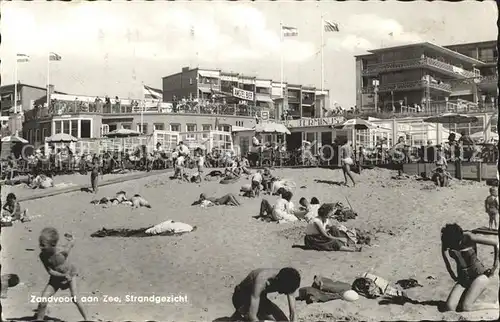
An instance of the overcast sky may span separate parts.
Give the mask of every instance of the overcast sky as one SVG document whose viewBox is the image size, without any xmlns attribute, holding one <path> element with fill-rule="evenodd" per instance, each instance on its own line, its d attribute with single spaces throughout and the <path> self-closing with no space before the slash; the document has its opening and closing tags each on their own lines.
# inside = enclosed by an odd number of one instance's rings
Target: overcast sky
<svg viewBox="0 0 500 322">
<path fill-rule="evenodd" d="M 363 53 L 367 50 L 412 42 L 429 41 L 444 45 L 497 39 L 497 10 L 495 2 L 480 2 L 466 1 L 459 3 L 433 2 L 284 2 L 132 2 L 1 2 L 2 15 L 1 24 L 2 45 L 0 49 L 2 60 L 2 84 L 14 82 L 14 64 L 16 52 L 31 55 L 31 62 L 19 64 L 19 81 L 45 87 L 47 75 L 47 52 L 54 52 L 62 56 L 62 61 L 51 63 L 50 81 L 58 90 L 72 94 L 103 95 L 138 98 L 142 96 L 142 82 L 150 86 L 161 88 L 161 77 L 178 72 L 185 66 L 227 70 L 265 78 L 280 79 L 280 56 L 283 51 L 285 82 L 321 86 L 321 62 L 319 52 L 321 45 L 321 16 L 340 25 L 340 33 L 325 33 L 325 87 L 331 91 L 331 101 L 346 106 L 355 105 L 355 65 L 354 55 Z M 289 38 L 280 46 L 279 25 L 281 20 L 284 25 L 298 28 L 299 36 Z M 189 30 L 194 27 L 194 38 Z"/>
</svg>

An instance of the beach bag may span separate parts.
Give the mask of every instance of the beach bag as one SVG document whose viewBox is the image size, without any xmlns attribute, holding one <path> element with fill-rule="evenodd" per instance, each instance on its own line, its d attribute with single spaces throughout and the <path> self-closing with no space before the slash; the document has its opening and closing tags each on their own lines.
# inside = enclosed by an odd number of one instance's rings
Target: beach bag
<svg viewBox="0 0 500 322">
<path fill-rule="evenodd" d="M 360 277 L 355 280 L 352 285 L 352 290 L 356 291 L 359 294 L 369 299 L 372 299 L 377 298 L 383 295 L 382 290 L 376 285 L 374 281 L 368 278 L 362 277 Z"/>
</svg>

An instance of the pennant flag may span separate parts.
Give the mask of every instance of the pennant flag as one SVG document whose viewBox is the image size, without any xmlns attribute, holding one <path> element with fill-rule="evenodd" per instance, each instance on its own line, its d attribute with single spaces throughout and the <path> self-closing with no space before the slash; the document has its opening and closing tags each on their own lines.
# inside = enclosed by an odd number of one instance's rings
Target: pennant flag
<svg viewBox="0 0 500 322">
<path fill-rule="evenodd" d="M 143 85 L 143 91 L 144 99 L 157 99 L 162 100 L 163 98 L 163 94 L 162 90 L 153 88 L 145 85 Z"/>
<path fill-rule="evenodd" d="M 29 62 L 30 58 L 28 55 L 24 54 L 17 54 L 17 62 Z"/>
<path fill-rule="evenodd" d="M 61 56 L 55 53 L 51 52 L 50 54 L 49 52 L 49 60 L 52 61 L 59 61 L 63 58 Z"/>
<path fill-rule="evenodd" d="M 324 28 L 325 32 L 339 32 L 339 28 L 337 23 L 324 20 Z"/>
<path fill-rule="evenodd" d="M 294 27 L 282 26 L 282 32 L 284 37 L 289 37 L 298 36 L 298 29 Z"/>
</svg>

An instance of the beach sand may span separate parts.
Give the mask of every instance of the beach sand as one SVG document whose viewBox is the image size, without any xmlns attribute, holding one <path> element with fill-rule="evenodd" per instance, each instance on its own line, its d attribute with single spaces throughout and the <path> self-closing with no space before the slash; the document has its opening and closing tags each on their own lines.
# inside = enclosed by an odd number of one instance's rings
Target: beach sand
<svg viewBox="0 0 500 322">
<path fill-rule="evenodd" d="M 152 209 L 134 209 L 124 206 L 101 207 L 89 204 L 95 195 L 80 192 L 61 195 L 22 203 L 34 215 L 41 216 L 26 224 L 16 223 L 13 227 L 2 229 L 2 273 L 17 273 L 23 283 L 8 291 L 8 299 L 2 301 L 4 318 L 9 319 L 31 316 L 37 303 L 30 303 L 31 295 L 39 295 L 49 278 L 38 258 L 38 236 L 41 229 L 48 226 L 56 227 L 61 233 L 70 232 L 77 240 L 70 257 L 80 270 L 78 286 L 80 296 L 95 295 L 100 302 L 85 305 L 89 318 L 107 320 L 209 321 L 233 314 L 231 298 L 234 287 L 253 269 L 261 267 L 278 268 L 293 266 L 302 274 L 302 286 L 310 286 L 315 275 L 319 274 L 333 279 L 350 283 L 360 274 L 369 271 L 391 281 L 414 277 L 424 286 L 407 291 L 412 299 L 431 302 L 427 305 L 395 304 L 381 305 L 380 300 L 362 298 L 353 304 L 339 300 L 318 304 L 306 305 L 304 301 L 297 304 L 298 319 L 302 321 L 359 320 L 371 321 L 386 320 L 420 320 L 497 319 L 498 311 L 474 313 L 440 313 L 433 301 L 445 301 L 453 283 L 446 270 L 440 255 L 440 230 L 443 224 L 457 222 L 466 230 L 488 225 L 488 219 L 482 206 L 489 189 L 484 183 L 453 181 L 453 187 L 436 189 L 428 182 L 390 179 L 397 173 L 378 169 L 364 171 L 361 176 L 354 176 L 360 182 L 355 188 L 341 187 L 335 184 L 314 182 L 318 180 L 342 181 L 341 170 L 313 169 L 283 169 L 274 171 L 279 176 L 294 180 L 297 185 L 293 200 L 296 205 L 299 198 L 316 196 L 323 202 L 345 201 L 346 195 L 359 216 L 345 225 L 376 232 L 376 239 L 360 253 L 325 252 L 305 251 L 291 246 L 303 243 L 304 223 L 284 224 L 264 223 L 251 218 L 258 213 L 260 199 L 241 198 L 242 207 L 215 207 L 206 209 L 189 205 L 203 192 L 210 196 L 220 196 L 229 192 L 237 193 L 245 178 L 230 186 L 207 181 L 200 185 L 170 181 L 167 174 L 103 187 L 96 196 L 100 198 L 124 189 L 130 196 L 138 192 L 151 202 Z M 90 238 L 91 234 L 101 228 L 134 228 L 147 227 L 169 219 L 183 222 L 199 227 L 195 232 L 177 237 L 123 238 Z M 169 303 L 155 304 L 125 303 L 126 295 L 186 295 L 189 303 Z M 75 306 L 70 304 L 49 304 L 49 316 L 70 321 L 81 319 Z M 480 298 L 490 302 L 497 301 L 498 281 L 497 276 Z M 486 266 L 492 265 L 492 249 L 480 246 L 478 251 Z M 121 296 L 122 304 L 103 303 L 103 296 Z M 272 296 L 287 314 L 286 297 Z M 67 290 L 58 294 L 70 296 Z M 273 201 L 276 197 L 263 196 Z"/>
</svg>

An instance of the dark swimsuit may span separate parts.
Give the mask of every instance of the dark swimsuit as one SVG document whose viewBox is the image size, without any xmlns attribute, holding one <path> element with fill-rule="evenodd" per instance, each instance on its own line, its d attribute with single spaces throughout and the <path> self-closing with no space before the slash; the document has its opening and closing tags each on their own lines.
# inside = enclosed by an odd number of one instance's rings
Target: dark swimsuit
<svg viewBox="0 0 500 322">
<path fill-rule="evenodd" d="M 449 252 L 450 257 L 456 261 L 458 269 L 458 283 L 465 288 L 468 288 L 477 277 L 486 273 L 488 271 L 477 257 L 477 245 L 466 236 L 460 250 L 454 250 L 450 249 Z"/>
</svg>

